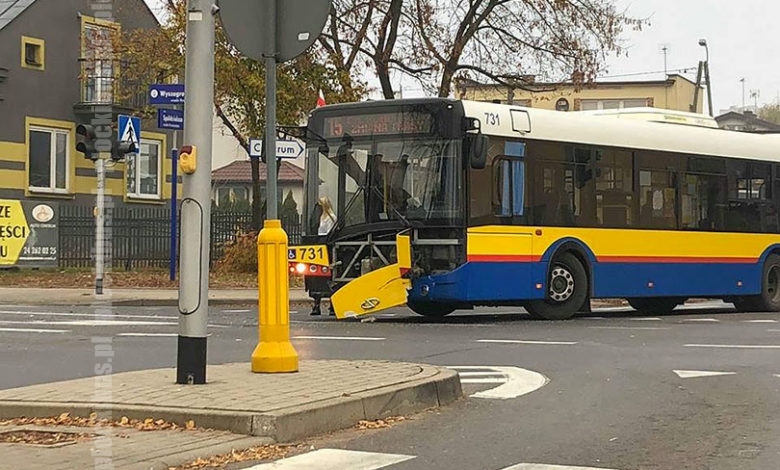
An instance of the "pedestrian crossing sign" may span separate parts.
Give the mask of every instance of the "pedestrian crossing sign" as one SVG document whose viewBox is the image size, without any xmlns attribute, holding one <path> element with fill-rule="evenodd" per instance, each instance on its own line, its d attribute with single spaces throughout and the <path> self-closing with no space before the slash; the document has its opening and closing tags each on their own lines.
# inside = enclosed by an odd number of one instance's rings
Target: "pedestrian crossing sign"
<svg viewBox="0 0 780 470">
<path fill-rule="evenodd" d="M 140 143 L 141 123 L 140 118 L 123 115 L 118 115 L 119 140 L 120 142 L 135 143 L 136 148 L 140 148 Z"/>
</svg>

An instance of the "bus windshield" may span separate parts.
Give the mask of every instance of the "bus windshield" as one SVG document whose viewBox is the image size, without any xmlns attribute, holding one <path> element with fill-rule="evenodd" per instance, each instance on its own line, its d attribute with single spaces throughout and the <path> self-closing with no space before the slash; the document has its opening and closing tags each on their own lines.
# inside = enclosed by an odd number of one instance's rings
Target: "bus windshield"
<svg viewBox="0 0 780 470">
<path fill-rule="evenodd" d="M 306 233 L 324 235 L 330 231 L 330 227 L 322 228 L 323 203 L 331 207 L 339 228 L 397 220 L 401 226 L 410 226 L 415 220 L 450 225 L 463 220 L 461 145 L 459 140 L 427 137 L 387 136 L 380 139 L 354 139 L 347 136 L 339 139 L 329 139 L 326 144 L 309 149 L 307 165 L 307 205 L 309 216 Z"/>
</svg>

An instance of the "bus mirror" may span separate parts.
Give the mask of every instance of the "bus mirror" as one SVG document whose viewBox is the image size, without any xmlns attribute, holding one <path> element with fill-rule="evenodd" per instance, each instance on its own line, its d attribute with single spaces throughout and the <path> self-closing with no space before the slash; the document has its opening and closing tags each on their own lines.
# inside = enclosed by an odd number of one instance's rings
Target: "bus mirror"
<svg viewBox="0 0 780 470">
<path fill-rule="evenodd" d="M 474 169 L 485 169 L 487 158 L 487 137 L 481 134 L 474 134 L 470 136 L 470 155 L 471 167 Z"/>
</svg>

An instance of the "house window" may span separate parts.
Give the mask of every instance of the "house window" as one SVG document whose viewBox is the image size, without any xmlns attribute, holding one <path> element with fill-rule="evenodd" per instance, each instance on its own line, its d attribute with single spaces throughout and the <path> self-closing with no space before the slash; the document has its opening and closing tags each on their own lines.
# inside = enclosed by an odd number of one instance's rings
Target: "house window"
<svg viewBox="0 0 780 470">
<path fill-rule="evenodd" d="M 44 44 L 44 40 L 22 36 L 21 53 L 21 66 L 24 68 L 39 70 L 44 70 L 45 53 Z"/>
<path fill-rule="evenodd" d="M 114 99 L 114 80 L 115 76 L 114 63 L 114 51 L 112 37 L 116 32 L 113 27 L 89 23 L 85 23 L 83 30 L 82 73 L 83 93 L 83 102 L 90 103 L 112 103 Z"/>
<path fill-rule="evenodd" d="M 132 198 L 153 199 L 160 199 L 160 173 L 161 167 L 160 150 L 162 146 L 162 142 L 155 140 L 148 140 L 142 139 L 140 146 L 140 152 L 137 154 L 130 154 L 126 156 L 127 174 L 127 195 Z"/>
<path fill-rule="evenodd" d="M 647 107 L 649 104 L 647 99 L 607 99 L 603 100 L 591 99 L 584 99 L 580 102 L 581 107 L 580 109 L 584 111 L 593 110 L 604 110 L 621 109 L 639 107 Z"/>
<path fill-rule="evenodd" d="M 68 189 L 69 133 L 63 130 L 40 128 L 30 128 L 28 137 L 29 151 L 28 159 L 29 163 L 28 183 L 31 191 L 64 192 Z"/>
</svg>

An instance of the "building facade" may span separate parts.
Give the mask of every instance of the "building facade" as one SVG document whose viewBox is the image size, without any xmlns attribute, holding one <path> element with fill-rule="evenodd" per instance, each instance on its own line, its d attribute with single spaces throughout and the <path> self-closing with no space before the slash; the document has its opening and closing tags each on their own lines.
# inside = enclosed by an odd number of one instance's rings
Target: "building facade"
<svg viewBox="0 0 780 470">
<path fill-rule="evenodd" d="M 76 150 L 78 123 L 112 127 L 111 140 L 117 140 L 118 115 L 132 115 L 145 104 L 145 95 L 123 96 L 121 61 L 117 60 L 113 45 L 118 32 L 159 27 L 158 21 L 143 0 L 125 0 L 106 3 L 87 0 L 5 0 L 0 3 L 0 70 L 0 150 L 0 199 L 55 201 L 61 204 L 94 205 L 96 182 L 95 164 Z M 156 130 L 157 122 L 143 121 L 141 126 L 139 152 L 120 162 L 107 162 L 106 191 L 115 205 L 162 205 L 170 198 L 172 168 L 169 149 L 170 133 Z"/>
<path fill-rule="evenodd" d="M 703 104 L 706 97 L 700 88 L 696 94 L 696 84 L 681 75 L 671 74 L 666 80 L 648 81 L 601 81 L 578 87 L 571 83 L 537 83 L 530 77 L 522 89 L 492 84 L 483 84 L 471 81 L 461 81 L 455 87 L 460 99 L 509 103 L 529 107 L 565 111 L 585 111 L 610 110 L 639 107 L 651 107 L 698 113 L 703 112 Z"/>
</svg>

